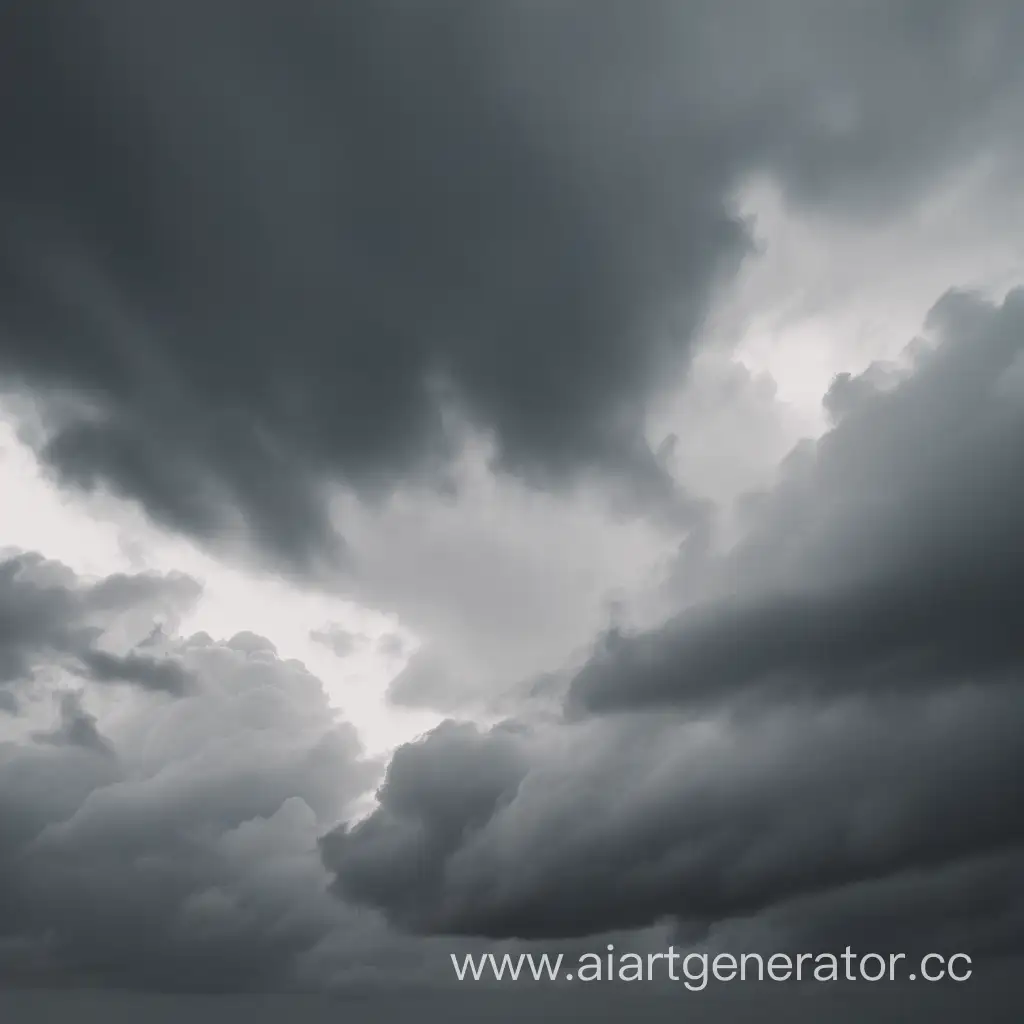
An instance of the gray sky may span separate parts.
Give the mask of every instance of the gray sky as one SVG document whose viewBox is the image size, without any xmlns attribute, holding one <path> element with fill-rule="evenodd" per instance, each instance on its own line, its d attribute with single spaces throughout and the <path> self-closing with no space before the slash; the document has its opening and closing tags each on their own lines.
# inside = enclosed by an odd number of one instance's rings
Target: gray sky
<svg viewBox="0 0 1024 1024">
<path fill-rule="evenodd" d="M 968 952 L 980 978 L 954 988 L 735 987 L 684 996 L 694 1020 L 733 1021 L 763 1005 L 785 1020 L 1008 1020 L 1024 948 L 1023 681 L 1024 361 L 1024 8 L 1010 0 L 876 3 L 448 0 L 364 3 L 92 0 L 59 9 L 13 2 L 0 52 L 0 706 L 0 977 L 12 1020 L 32 1021 L 71 1003 L 82 1018 L 214 1012 L 320 1014 L 355 999 L 366 1021 L 486 1014 L 668 1018 L 678 999 L 660 992 L 570 993 L 560 986 L 470 994 L 452 980 L 450 953 L 619 950 Z"/>
</svg>

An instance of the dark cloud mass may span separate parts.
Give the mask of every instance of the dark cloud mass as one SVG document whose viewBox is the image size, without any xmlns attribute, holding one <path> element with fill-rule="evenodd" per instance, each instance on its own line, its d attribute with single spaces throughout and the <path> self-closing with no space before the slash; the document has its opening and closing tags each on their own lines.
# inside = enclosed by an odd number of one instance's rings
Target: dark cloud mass
<svg viewBox="0 0 1024 1024">
<path fill-rule="evenodd" d="M 324 853 L 345 896 L 381 907 L 396 923 L 417 930 L 538 938 L 644 926 L 669 917 L 707 930 L 708 941 L 760 942 L 776 948 L 854 941 L 909 948 L 940 942 L 978 952 L 1020 948 L 1024 935 L 1024 759 L 1024 647 L 1015 585 L 1022 572 L 1018 531 L 1024 516 L 1024 399 L 1019 372 L 1024 356 L 1024 292 L 995 307 L 968 295 L 950 294 L 931 313 L 936 338 L 903 373 L 878 367 L 836 386 L 860 393 L 821 441 L 799 450 L 780 485 L 750 502 L 746 538 L 707 569 L 710 595 L 652 634 L 609 636 L 571 686 L 572 720 L 553 725 L 505 724 L 490 732 L 447 726 L 395 755 L 373 816 L 328 838 Z"/>
<path fill-rule="evenodd" d="M 46 457 L 68 481 L 114 485 L 175 526 L 206 537 L 245 529 L 256 543 L 298 561 L 333 544 L 321 483 L 337 476 L 374 493 L 399 474 L 436 469 L 449 444 L 439 405 L 442 393 L 496 438 L 503 464 L 551 484 L 581 465 L 610 468 L 638 494 L 665 495 L 672 487 L 642 437 L 644 399 L 669 361 L 683 354 L 714 283 L 748 248 L 745 231 L 732 212 L 733 189 L 752 171 L 774 172 L 798 200 L 878 213 L 907 198 L 961 155 L 1004 145 L 1019 114 L 1021 11 L 1014 3 L 852 4 L 837 12 L 800 0 L 753 10 L 747 4 L 450 2 L 357 4 L 181 3 L 149 9 L 125 0 L 97 0 L 59 9 L 21 2 L 9 9 L 1 57 L 5 158 L 0 177 L 4 224 L 0 254 L 0 362 L 5 372 L 79 401 L 52 403 Z"/>
</svg>

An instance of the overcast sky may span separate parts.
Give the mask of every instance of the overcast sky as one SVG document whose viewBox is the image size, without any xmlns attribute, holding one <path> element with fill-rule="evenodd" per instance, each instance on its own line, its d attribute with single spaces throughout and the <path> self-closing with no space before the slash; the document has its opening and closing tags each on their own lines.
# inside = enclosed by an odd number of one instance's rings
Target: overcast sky
<svg viewBox="0 0 1024 1024">
<path fill-rule="evenodd" d="M 907 1021 L 1017 1020 L 1024 940 L 1024 130 L 1024 7 L 1015 0 L 424 0 L 89 0 L 59 5 L 13 0 L 0 19 L 0 1015 L 29 1023 L 72 1011 L 82 1020 L 322 1020 L 621 1019 Z M 618 950 L 967 952 L 979 976 L 959 987 L 727 986 L 704 993 L 529 986 L 481 993 L 454 981 L 449 954 L 605 950 Z"/>
</svg>

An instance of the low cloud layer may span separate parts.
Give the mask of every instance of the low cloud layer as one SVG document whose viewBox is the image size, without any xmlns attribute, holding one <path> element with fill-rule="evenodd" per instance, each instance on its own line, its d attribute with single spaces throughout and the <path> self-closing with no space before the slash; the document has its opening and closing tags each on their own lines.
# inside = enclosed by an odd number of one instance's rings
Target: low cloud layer
<svg viewBox="0 0 1024 1024">
<path fill-rule="evenodd" d="M 839 380 L 827 399 L 838 421 L 818 443 L 797 450 L 780 485 L 748 502 L 747 536 L 736 548 L 701 568 L 708 595 L 653 634 L 608 636 L 570 688 L 571 721 L 540 726 L 511 720 L 489 731 L 451 723 L 394 755 L 375 814 L 327 839 L 324 854 L 343 896 L 381 908 L 397 925 L 418 931 L 536 938 L 585 934 L 676 919 L 684 935 L 775 945 L 861 940 L 875 948 L 939 943 L 980 952 L 1020 948 L 1024 931 L 1019 879 L 1024 868 L 1022 648 L 1012 582 L 1020 575 L 1015 536 L 1024 517 L 1024 397 L 1018 373 L 1024 359 L 1024 293 L 1013 293 L 999 307 L 960 293 L 945 297 L 930 315 L 933 339 L 905 369 L 874 367 L 862 377 Z"/>
</svg>

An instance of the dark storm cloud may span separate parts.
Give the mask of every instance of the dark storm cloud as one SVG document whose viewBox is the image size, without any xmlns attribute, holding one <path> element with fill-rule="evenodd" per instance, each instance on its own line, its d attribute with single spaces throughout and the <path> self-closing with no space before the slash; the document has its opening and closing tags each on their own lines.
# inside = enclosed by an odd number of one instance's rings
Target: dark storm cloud
<svg viewBox="0 0 1024 1024">
<path fill-rule="evenodd" d="M 317 838 L 378 775 L 378 765 L 363 758 L 354 729 L 337 721 L 319 682 L 297 663 L 278 660 L 271 644 L 247 633 L 221 644 L 201 635 L 182 640 L 171 627 L 160 640 L 177 669 L 191 681 L 172 701 L 154 702 L 137 689 L 117 702 L 114 714 L 98 681 L 127 679 L 163 690 L 179 678 L 138 655 L 90 657 L 90 676 L 77 692 L 64 692 L 45 681 L 62 666 L 60 649 L 30 652 L 40 679 L 22 713 L 38 720 L 49 695 L 57 699 L 52 725 L 5 732 L 0 747 L 0 972 L 3 983 L 235 990 L 297 984 L 299 960 L 328 936 L 340 942 L 355 926 L 346 908 L 323 897 L 329 879 L 317 855 Z M 112 599 L 148 589 L 129 577 L 111 578 L 88 587 L 74 587 L 63 567 L 24 555 L 23 563 L 64 583 L 64 609 L 93 605 L 106 606 L 110 633 L 139 611 L 139 604 L 111 609 Z M 359 927 L 371 957 L 381 931 L 363 919 Z"/>
<path fill-rule="evenodd" d="M 46 456 L 67 480 L 112 484 L 176 527 L 204 536 L 240 533 L 294 560 L 332 544 L 321 483 L 335 476 L 373 493 L 401 474 L 435 471 L 449 448 L 438 389 L 496 438 L 502 464 L 551 484 L 587 466 L 609 469 L 643 500 L 679 500 L 642 433 L 644 399 L 667 364 L 682 355 L 715 281 L 747 250 L 746 232 L 730 212 L 733 189 L 752 170 L 778 174 L 797 200 L 881 213 L 962 158 L 1011 137 L 1020 77 L 1020 8 L 1000 3 L 857 4 L 828 13 L 802 0 L 752 10 L 749 4 L 451 2 L 348 5 L 186 2 L 152 9 L 128 2 L 100 1 L 59 8 L 16 4 L 2 43 L 4 160 L 0 357 L 4 369 L 63 400 L 52 405 Z"/>
<path fill-rule="evenodd" d="M 720 717 L 691 724 L 613 721 L 544 730 L 539 735 L 438 733 L 394 758 L 378 809 L 369 819 L 324 841 L 325 861 L 338 872 L 339 893 L 383 908 L 396 924 L 417 931 L 544 939 L 645 926 L 673 916 L 698 929 L 730 922 L 742 940 L 757 932 L 748 918 L 798 900 L 772 920 L 776 948 L 813 934 L 835 941 L 845 933 L 830 917 L 836 894 L 860 883 L 870 896 L 887 881 L 886 913 L 860 921 L 856 938 L 881 949 L 898 933 L 908 949 L 935 935 L 920 909 L 921 893 L 944 906 L 948 922 L 981 914 L 970 934 L 974 953 L 1024 934 L 1018 881 L 1024 862 L 1024 828 L 1019 803 L 1023 765 L 1018 740 L 1024 721 L 1022 694 L 1008 689 L 991 694 L 960 693 L 926 708 L 913 701 L 839 705 L 821 713 L 802 709 L 735 721 Z M 978 893 L 985 892 L 987 912 L 977 912 Z"/>
<path fill-rule="evenodd" d="M 127 611 L 150 617 L 162 614 L 173 617 L 189 605 L 200 592 L 197 583 L 180 573 L 167 576 L 145 573 L 132 576 L 117 574 L 95 581 L 83 581 L 65 566 L 32 553 L 9 553 L 0 563 L 0 686 L 16 687 L 29 683 L 39 665 L 58 666 L 97 681 L 131 683 L 143 689 L 179 694 L 189 685 L 189 675 L 176 660 L 130 650 L 119 654 L 98 646 L 99 642 L 112 640 L 121 645 L 141 642 L 143 638 L 109 633 Z"/>
<path fill-rule="evenodd" d="M 343 895 L 382 908 L 396 924 L 418 931 L 540 938 L 643 926 L 671 917 L 730 948 L 759 941 L 768 948 L 859 940 L 875 948 L 911 948 L 938 941 L 979 952 L 1020 948 L 1024 935 L 1020 880 L 1024 871 L 1023 649 L 1014 582 L 1022 571 L 1018 528 L 1024 514 L 1024 292 L 996 307 L 961 293 L 945 297 L 930 316 L 935 343 L 918 351 L 912 370 L 875 367 L 856 383 L 836 424 L 818 443 L 797 450 L 780 485 L 749 503 L 746 538 L 706 567 L 708 597 L 650 636 L 612 636 L 572 685 L 574 711 L 626 709 L 627 715 L 582 715 L 561 724 L 508 723 L 490 732 L 449 725 L 395 755 L 373 816 L 326 839 L 323 850 Z"/>
<path fill-rule="evenodd" d="M 448 721 L 417 743 L 399 748 L 388 767 L 386 779 L 379 793 L 380 808 L 353 832 L 337 831 L 324 839 L 325 862 L 344 865 L 337 889 L 343 895 L 353 895 L 357 901 L 399 909 L 395 916 L 401 924 L 422 928 L 430 916 L 430 903 L 438 889 L 443 887 L 446 861 L 472 829 L 484 826 L 511 797 L 529 768 L 511 736 L 482 735 L 475 727 Z"/>
<path fill-rule="evenodd" d="M 897 370 L 876 366 L 859 378 L 840 377 L 825 400 L 839 421 L 814 449 L 801 451 L 783 485 L 753 502 L 756 520 L 743 544 L 719 569 L 720 577 L 737 582 L 726 599 L 692 607 L 655 634 L 613 638 L 573 684 L 577 702 L 594 710 L 668 703 L 717 703 L 734 691 L 767 693 L 780 687 L 832 696 L 843 690 L 931 687 L 973 676 L 1016 678 L 1024 659 L 1024 609 L 1015 594 L 1024 570 L 1024 552 L 1016 538 L 1024 511 L 1024 291 L 1016 291 L 997 309 L 966 294 L 950 293 L 934 308 L 930 320 L 938 345 L 918 352 L 913 374 L 902 381 Z"/>
</svg>

